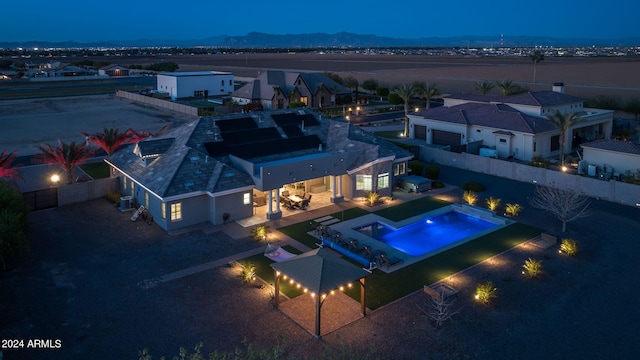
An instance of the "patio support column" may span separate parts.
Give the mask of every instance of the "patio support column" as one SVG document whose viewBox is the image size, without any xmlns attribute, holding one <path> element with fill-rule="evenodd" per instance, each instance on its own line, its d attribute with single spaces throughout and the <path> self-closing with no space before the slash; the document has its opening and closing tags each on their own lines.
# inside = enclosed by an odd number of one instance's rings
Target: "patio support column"
<svg viewBox="0 0 640 360">
<path fill-rule="evenodd" d="M 334 203 L 342 202 L 344 198 L 343 199 L 342 190 L 342 177 L 333 175 L 331 177 L 331 185 L 332 191 L 331 202 Z M 337 186 L 336 181 L 336 177 L 337 178 L 339 183 Z"/>
<path fill-rule="evenodd" d="M 361 292 L 360 290 L 361 306 L 361 311 L 364 317 L 365 316 L 366 316 L 365 296 L 366 295 L 365 286 L 365 278 L 361 278 L 359 281 Z"/>
<path fill-rule="evenodd" d="M 314 298 L 314 302 L 316 310 L 316 318 L 315 333 L 315 337 L 319 339 L 320 338 L 321 338 L 320 332 L 321 326 L 321 308 L 325 299 L 327 295 L 325 294 L 324 296 L 320 294 L 317 294 Z"/>
<path fill-rule="evenodd" d="M 280 212 L 281 211 L 280 204 L 280 188 L 279 188 L 277 189 L 276 190 L 276 212 Z"/>
<path fill-rule="evenodd" d="M 343 197 L 342 190 L 342 185 L 343 187 L 342 181 L 342 177 L 341 175 L 336 177 L 338 177 L 338 184 L 337 188 L 338 194 L 339 197 Z"/>
<path fill-rule="evenodd" d="M 267 219 L 272 213 L 272 209 L 273 195 L 273 191 L 271 190 L 269 191 L 268 192 L 268 198 L 267 203 L 268 207 L 267 214 Z"/>
<path fill-rule="evenodd" d="M 274 280 L 275 294 L 275 307 L 276 309 L 279 307 L 279 303 L 280 295 L 279 297 L 280 287 L 280 276 L 278 272 L 274 270 L 274 276 L 275 282 Z"/>
</svg>

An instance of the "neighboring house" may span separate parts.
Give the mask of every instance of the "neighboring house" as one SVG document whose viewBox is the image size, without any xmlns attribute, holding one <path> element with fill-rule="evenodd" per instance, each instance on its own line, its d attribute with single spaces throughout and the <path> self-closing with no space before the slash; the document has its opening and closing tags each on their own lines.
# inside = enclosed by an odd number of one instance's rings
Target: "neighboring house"
<svg viewBox="0 0 640 360">
<path fill-rule="evenodd" d="M 257 78 L 232 93 L 232 99 L 240 105 L 253 104 L 259 104 L 265 109 L 283 109 L 288 108 L 291 102 L 300 102 L 311 108 L 319 108 L 351 102 L 351 92 L 341 85 L 322 73 L 304 73 L 269 70 L 259 74 Z"/>
<path fill-rule="evenodd" d="M 125 77 L 130 75 L 130 71 L 128 68 L 118 65 L 113 64 L 105 66 L 99 69 L 98 72 L 100 76 L 119 77 Z"/>
<path fill-rule="evenodd" d="M 234 75 L 230 72 L 205 71 L 199 72 L 185 72 L 159 73 L 157 76 L 157 91 L 169 94 L 172 100 L 189 97 L 204 98 L 226 96 L 232 93 L 234 89 Z"/>
<path fill-rule="evenodd" d="M 451 146 L 452 150 L 478 154 L 480 148 L 490 148 L 496 150 L 498 157 L 519 159 L 528 161 L 537 156 L 550 157 L 559 154 L 559 140 L 560 130 L 546 118 L 557 110 L 564 113 L 574 113 L 583 120 L 570 128 L 566 134 L 564 153 L 569 153 L 578 147 L 581 143 L 611 137 L 614 111 L 584 108 L 582 99 L 564 94 L 560 88 L 556 91 L 541 91 L 509 96 L 500 96 L 473 94 L 461 94 L 445 97 L 443 107 L 422 110 L 409 116 L 411 138 L 424 140 L 426 144 L 445 146 Z"/>
<path fill-rule="evenodd" d="M 49 67 L 59 63 L 55 62 L 51 64 L 46 64 L 39 67 L 31 67 L 25 74 L 26 77 L 67 77 L 90 76 L 94 76 L 98 73 L 94 70 L 87 69 L 73 65 L 61 65 L 57 67 Z"/>
<path fill-rule="evenodd" d="M 616 140 L 607 140 L 603 139 L 582 144 L 583 154 L 583 158 L 586 166 L 581 169 L 583 174 L 588 174 L 588 166 L 593 166 L 591 175 L 593 176 L 601 174 L 607 177 L 612 177 L 619 180 L 623 176 L 635 176 L 637 180 L 640 175 L 640 144 L 628 141 Z"/>
<path fill-rule="evenodd" d="M 409 152 L 359 129 L 345 121 L 324 119 L 305 109 L 294 111 L 260 112 L 213 117 L 206 117 L 172 130 L 159 138 L 146 140 L 124 147 L 106 159 L 114 175 L 120 177 L 121 194 L 133 196 L 138 203 L 147 207 L 159 225 L 169 231 L 205 222 L 220 224 L 227 220 L 236 220 L 253 216 L 253 207 L 265 204 L 268 208 L 265 218 L 276 219 L 282 216 L 280 196 L 287 187 L 301 187 L 308 193 L 321 191 L 329 193 L 331 202 L 340 202 L 346 199 L 365 197 L 368 192 L 376 192 L 382 196 L 390 196 L 396 176 L 404 175 L 413 155 Z"/>
</svg>

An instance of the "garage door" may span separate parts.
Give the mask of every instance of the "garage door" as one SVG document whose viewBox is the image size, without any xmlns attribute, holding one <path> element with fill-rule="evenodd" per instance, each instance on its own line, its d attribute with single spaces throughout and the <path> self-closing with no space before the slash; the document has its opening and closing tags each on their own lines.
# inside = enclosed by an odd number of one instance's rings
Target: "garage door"
<svg viewBox="0 0 640 360">
<path fill-rule="evenodd" d="M 432 129 L 433 136 L 432 143 L 438 145 L 461 145 L 461 134 L 444 131 Z"/>
<path fill-rule="evenodd" d="M 414 128 L 414 138 L 416 139 L 425 140 L 426 142 L 427 128 L 427 127 L 423 125 L 415 125 Z"/>
</svg>

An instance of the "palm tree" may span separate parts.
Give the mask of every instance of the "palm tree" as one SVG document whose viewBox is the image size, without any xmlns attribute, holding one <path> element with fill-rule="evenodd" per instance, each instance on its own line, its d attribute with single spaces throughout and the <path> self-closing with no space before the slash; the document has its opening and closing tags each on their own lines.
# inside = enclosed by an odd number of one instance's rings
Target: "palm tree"
<svg viewBox="0 0 640 360">
<path fill-rule="evenodd" d="M 484 81 L 479 81 L 475 82 L 474 87 L 476 92 L 477 92 L 484 95 L 489 93 L 496 85 L 496 83 L 492 81 L 482 80 Z"/>
<path fill-rule="evenodd" d="M 58 139 L 58 146 L 54 146 L 50 144 L 43 144 L 39 146 L 41 152 L 35 155 L 34 160 L 35 162 L 53 165 L 57 165 L 62 168 L 66 175 L 67 184 L 71 184 L 73 181 L 73 175 L 72 171 L 74 166 L 82 164 L 93 155 L 93 150 L 87 147 L 86 143 L 77 144 L 74 142 L 67 144 Z"/>
<path fill-rule="evenodd" d="M 547 119 L 550 121 L 560 129 L 559 145 L 560 149 L 560 165 L 563 166 L 564 164 L 565 143 L 566 133 L 568 129 L 584 119 L 577 117 L 575 113 L 563 113 L 558 110 L 556 110 L 554 114 L 550 115 L 546 115 Z"/>
<path fill-rule="evenodd" d="M 517 84 L 513 83 L 513 81 L 511 80 L 503 80 L 505 81 L 501 81 L 497 82 L 497 85 L 500 89 L 503 95 L 507 96 L 513 94 L 516 90 L 518 86 Z"/>
<path fill-rule="evenodd" d="M 430 109 L 430 100 L 441 93 L 437 87 L 437 84 L 431 84 L 424 82 L 415 82 L 414 85 L 417 95 L 424 96 L 426 100 L 426 109 Z"/>
<path fill-rule="evenodd" d="M 80 133 L 86 137 L 88 142 L 95 144 L 105 151 L 109 155 L 113 154 L 113 152 L 123 145 L 129 143 L 132 139 L 132 134 L 128 131 L 120 133 L 119 129 L 115 129 L 111 128 L 110 129 L 104 128 L 103 133 L 98 133 L 90 134 L 83 132 Z"/>
<path fill-rule="evenodd" d="M 536 64 L 544 60 L 544 55 L 541 51 L 537 50 L 530 54 L 530 57 L 534 65 L 533 81 L 535 84 L 536 80 Z"/>
<path fill-rule="evenodd" d="M 404 110 L 405 114 L 404 127 L 404 137 L 408 137 L 409 129 L 408 113 L 409 111 L 409 102 L 412 97 L 416 94 L 416 89 L 414 84 L 402 84 L 397 86 L 393 89 L 393 93 L 399 96 L 404 102 Z"/>
<path fill-rule="evenodd" d="M 130 138 L 129 142 L 127 143 L 136 143 L 147 138 L 152 137 L 158 137 L 162 135 L 168 128 L 168 125 L 164 125 L 159 131 L 154 133 L 150 132 L 148 133 L 142 132 L 138 132 L 134 130 L 131 128 L 127 129 L 126 134 L 129 134 Z"/>
<path fill-rule="evenodd" d="M 0 179 L 6 178 L 10 180 L 17 179 L 22 179 L 22 178 L 17 170 L 12 164 L 17 157 L 17 150 L 10 153 L 5 150 L 0 154 Z"/>
</svg>

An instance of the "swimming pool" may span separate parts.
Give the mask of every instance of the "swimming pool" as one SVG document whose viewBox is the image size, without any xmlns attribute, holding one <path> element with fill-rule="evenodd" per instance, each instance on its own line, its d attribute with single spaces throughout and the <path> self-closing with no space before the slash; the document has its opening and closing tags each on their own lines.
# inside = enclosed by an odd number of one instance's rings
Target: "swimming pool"
<svg viewBox="0 0 640 360">
<path fill-rule="evenodd" d="M 354 230 L 409 255 L 414 256 L 420 256 L 433 251 L 462 243 L 466 239 L 470 240 L 482 233 L 486 233 L 492 229 L 500 226 L 499 224 L 481 219 L 458 211 L 450 211 L 442 214 L 428 217 L 396 229 L 389 225 L 379 221 L 355 228 Z"/>
</svg>

